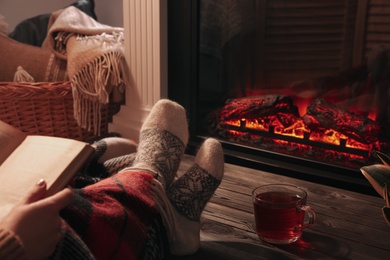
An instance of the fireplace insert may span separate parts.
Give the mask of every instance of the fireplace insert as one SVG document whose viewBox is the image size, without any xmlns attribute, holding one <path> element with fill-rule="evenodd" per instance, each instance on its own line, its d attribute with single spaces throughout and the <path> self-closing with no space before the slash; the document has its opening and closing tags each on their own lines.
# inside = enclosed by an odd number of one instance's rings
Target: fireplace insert
<svg viewBox="0 0 390 260">
<path fill-rule="evenodd" d="M 232 163 L 369 194 L 376 195 L 371 186 L 360 173 L 360 167 L 378 162 L 375 151 L 389 152 L 389 139 L 390 107 L 387 103 L 390 81 L 387 58 L 387 46 L 386 37 L 390 28 L 390 19 L 384 21 L 385 14 L 381 6 L 375 6 L 375 2 L 351 0 L 345 1 L 244 0 L 236 1 L 210 0 L 169 0 L 168 8 L 168 97 L 184 105 L 188 112 L 191 138 L 188 151 L 193 154 L 206 136 L 212 136 L 220 140 L 224 148 L 226 161 Z"/>
</svg>

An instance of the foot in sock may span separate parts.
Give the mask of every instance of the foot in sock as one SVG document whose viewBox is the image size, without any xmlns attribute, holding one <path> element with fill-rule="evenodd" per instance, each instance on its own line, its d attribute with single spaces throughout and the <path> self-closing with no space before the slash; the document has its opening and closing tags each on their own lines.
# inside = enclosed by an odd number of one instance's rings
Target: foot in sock
<svg viewBox="0 0 390 260">
<path fill-rule="evenodd" d="M 224 160 L 222 146 L 216 139 L 210 138 L 204 141 L 196 156 L 194 165 L 184 174 L 170 185 L 166 192 L 168 198 L 173 207 L 176 220 L 176 228 L 174 237 L 171 243 L 171 249 L 173 254 L 180 255 L 192 254 L 199 248 L 200 242 L 200 218 L 202 211 L 221 182 L 224 172 Z"/>
<path fill-rule="evenodd" d="M 148 171 L 155 175 L 165 188 L 172 182 L 175 176 L 186 147 L 188 139 L 188 125 L 185 111 L 183 107 L 177 103 L 166 99 L 162 99 L 155 104 L 140 130 L 140 135 L 138 149 L 134 161 L 132 169 L 140 169 Z M 127 171 L 131 169 L 124 169 Z"/>
<path fill-rule="evenodd" d="M 135 153 L 137 148 L 137 144 L 133 141 L 129 139 L 118 137 L 107 137 L 95 142 L 91 145 L 95 148 L 95 152 L 91 159 L 86 166 L 83 173 L 84 175 L 94 177 L 101 178 L 105 178 L 115 173 L 112 168 L 113 164 L 110 164 L 111 168 L 108 168 L 104 165 L 106 161 L 110 160 L 110 159 Z"/>
<path fill-rule="evenodd" d="M 131 166 L 134 160 L 137 144 L 133 141 L 125 138 L 117 137 L 107 137 L 93 143 L 92 145 L 95 149 L 95 153 L 89 161 L 82 172 L 73 180 L 73 187 L 78 188 L 82 188 L 88 185 L 95 183 L 116 173 L 120 170 L 125 167 Z"/>
<path fill-rule="evenodd" d="M 116 157 L 105 161 L 103 164 L 103 166 L 109 176 L 111 176 L 117 173 L 126 168 L 133 166 L 136 154 L 135 152 L 121 156 Z"/>
<path fill-rule="evenodd" d="M 118 137 L 106 137 L 92 144 L 96 151 L 95 152 L 94 157 L 98 163 L 103 163 L 110 159 L 129 154 L 136 152 L 137 146 L 136 142 L 132 140 L 126 138 Z"/>
</svg>

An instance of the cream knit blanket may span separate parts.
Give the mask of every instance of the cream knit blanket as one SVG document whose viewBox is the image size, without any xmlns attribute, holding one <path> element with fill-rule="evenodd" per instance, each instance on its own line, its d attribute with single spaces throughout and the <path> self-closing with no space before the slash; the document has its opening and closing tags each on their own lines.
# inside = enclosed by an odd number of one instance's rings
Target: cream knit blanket
<svg viewBox="0 0 390 260">
<path fill-rule="evenodd" d="M 128 85 L 128 70 L 124 56 L 123 35 L 123 28 L 113 27 L 99 23 L 75 7 L 72 6 L 58 11 L 52 14 L 49 23 L 49 30 L 43 46 L 50 48 L 57 57 L 67 60 L 67 69 L 73 92 L 74 106 L 74 116 L 79 125 L 89 131 L 93 130 L 96 134 L 100 134 L 101 116 L 101 110 L 103 105 L 107 105 L 110 100 L 110 93 L 117 92 L 123 93 L 126 85 Z"/>
</svg>

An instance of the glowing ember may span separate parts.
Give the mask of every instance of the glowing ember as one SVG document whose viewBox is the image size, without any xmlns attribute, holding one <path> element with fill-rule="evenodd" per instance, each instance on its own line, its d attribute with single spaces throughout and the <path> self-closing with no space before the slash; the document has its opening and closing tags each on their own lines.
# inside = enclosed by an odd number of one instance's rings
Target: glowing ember
<svg viewBox="0 0 390 260">
<path fill-rule="evenodd" d="M 306 113 L 303 117 L 299 116 L 297 108 L 289 97 L 277 95 L 267 95 L 247 98 L 243 98 L 228 100 L 225 106 L 211 115 L 210 119 L 210 130 L 218 135 L 241 140 L 245 139 L 248 142 L 262 142 L 263 138 L 272 139 L 273 143 L 284 145 L 293 150 L 293 148 L 310 150 L 312 146 L 330 150 L 339 151 L 343 153 L 351 153 L 351 157 L 363 157 L 369 154 L 372 150 L 376 150 L 380 149 L 380 142 L 378 138 L 380 128 L 378 124 L 372 120 L 345 110 L 323 100 L 316 100 L 307 108 Z"/>
</svg>

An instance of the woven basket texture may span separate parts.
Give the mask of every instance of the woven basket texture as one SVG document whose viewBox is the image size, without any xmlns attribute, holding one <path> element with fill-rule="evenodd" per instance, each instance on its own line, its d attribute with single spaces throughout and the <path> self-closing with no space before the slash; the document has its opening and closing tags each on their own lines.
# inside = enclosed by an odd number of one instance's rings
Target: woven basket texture
<svg viewBox="0 0 390 260">
<path fill-rule="evenodd" d="M 69 81 L 63 81 L 61 82 L 40 82 L 36 83 L 6 82 L 0 82 L 0 120 L 1 120 L 13 126 L 30 135 L 40 135 L 61 137 L 68 138 L 90 142 L 108 134 L 108 123 L 112 121 L 112 116 L 118 112 L 121 104 L 115 103 L 102 107 L 102 112 L 100 132 L 99 136 L 93 131 L 88 131 L 79 127 L 74 117 L 72 89 Z"/>
</svg>

